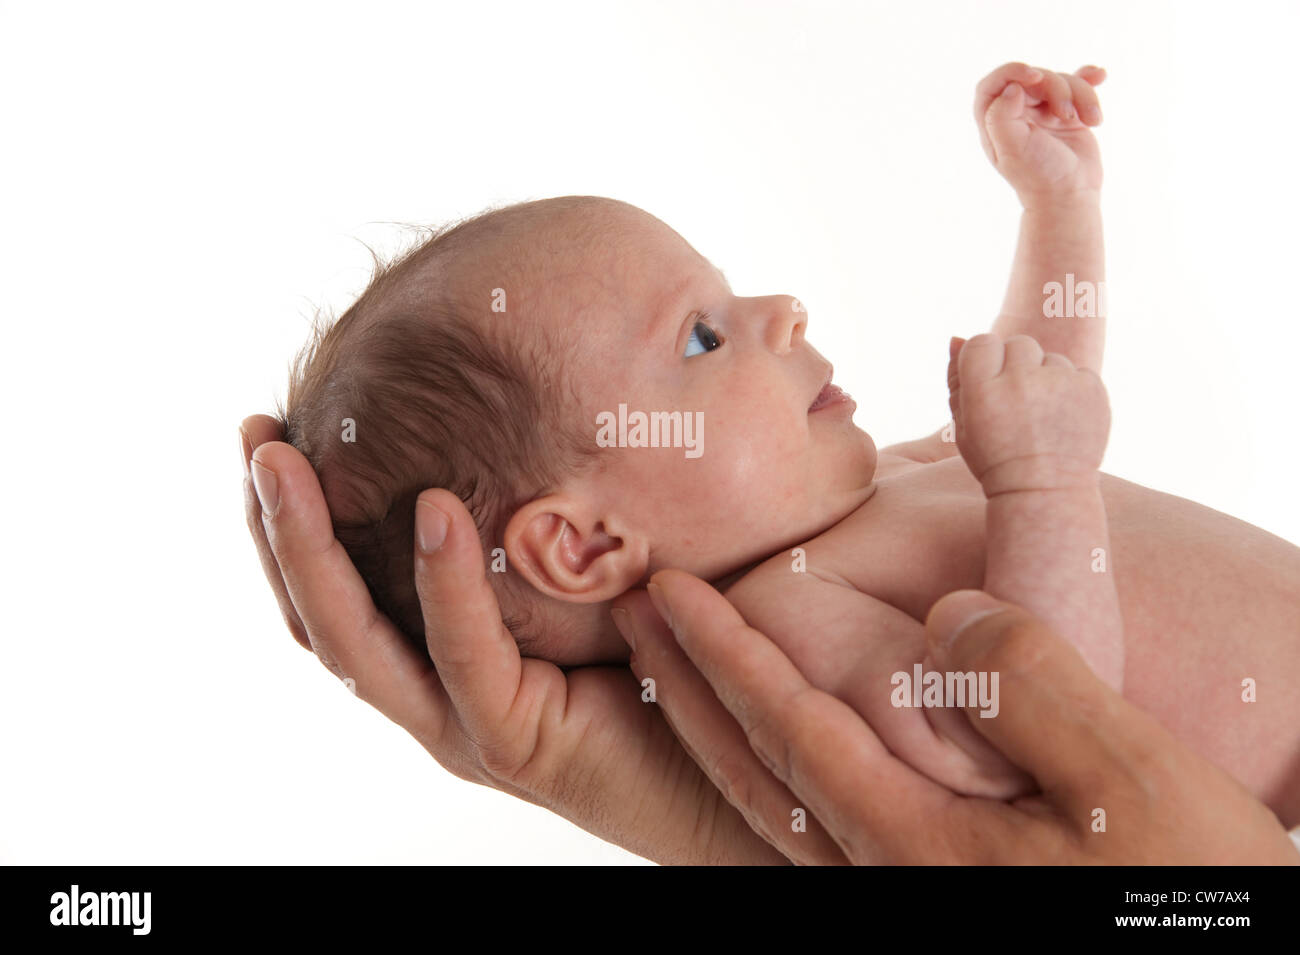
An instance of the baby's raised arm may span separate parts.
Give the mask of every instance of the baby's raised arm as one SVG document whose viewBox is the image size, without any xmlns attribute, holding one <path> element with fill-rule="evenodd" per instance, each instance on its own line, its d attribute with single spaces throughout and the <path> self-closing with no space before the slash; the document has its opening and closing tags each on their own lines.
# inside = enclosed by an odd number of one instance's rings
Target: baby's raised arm
<svg viewBox="0 0 1300 955">
<path fill-rule="evenodd" d="M 1104 79 L 1105 71 L 1089 65 L 1072 74 L 1055 73 L 1012 62 L 997 69 L 977 85 L 975 113 L 983 146 L 993 164 L 1015 190 L 1023 207 L 1018 244 L 1007 293 L 992 332 L 1005 339 L 1022 333 L 1035 338 L 1045 350 L 1069 357 L 1076 367 L 1101 371 L 1105 334 L 1104 248 L 1100 204 L 1102 170 L 1097 142 L 1089 127 L 1102 122 L 1094 86 Z"/>
<path fill-rule="evenodd" d="M 974 110 L 981 141 L 991 163 L 1015 190 L 1023 208 L 1017 247 L 1005 299 L 991 331 L 1004 339 L 1023 334 L 1036 339 L 1046 351 L 1065 355 L 1077 367 L 1100 373 L 1105 343 L 1105 264 L 1100 199 L 1102 172 L 1098 145 L 1089 127 L 1102 122 L 1094 87 L 1105 79 L 1105 70 L 1088 65 L 1069 75 L 1029 67 L 1022 63 L 1008 63 L 993 71 L 977 85 Z M 947 424 L 924 438 L 887 447 L 881 451 L 924 462 L 939 461 L 955 453 Z"/>
</svg>

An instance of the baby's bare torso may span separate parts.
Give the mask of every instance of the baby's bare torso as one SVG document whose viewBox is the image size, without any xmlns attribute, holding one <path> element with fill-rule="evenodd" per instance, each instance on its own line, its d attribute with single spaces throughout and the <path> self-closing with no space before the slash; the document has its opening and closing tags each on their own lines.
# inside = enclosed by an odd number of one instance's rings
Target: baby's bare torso
<svg viewBox="0 0 1300 955">
<path fill-rule="evenodd" d="M 1101 488 L 1109 524 L 1111 551 L 1106 557 L 1109 572 L 1114 573 L 1126 631 L 1125 697 L 1153 715 L 1182 741 L 1241 781 L 1291 827 L 1300 822 L 1300 548 L 1249 524 L 1186 500 L 1103 474 Z M 816 684 L 841 692 L 852 668 L 830 657 L 842 653 L 847 632 L 860 636 L 883 622 L 920 658 L 925 618 L 932 605 L 947 592 L 983 586 L 985 497 L 960 456 L 925 464 L 881 453 L 875 494 L 845 519 L 804 545 L 808 573 L 842 582 L 888 606 L 863 613 L 860 622 L 835 618 L 821 629 L 837 631 L 834 637 L 785 625 L 773 637 Z M 790 602 L 801 598 L 788 551 L 760 565 L 727 594 L 745 614 L 747 598 L 758 596 L 770 608 L 775 590 L 787 588 Z M 1243 702 L 1243 679 L 1255 680 L 1257 702 Z"/>
</svg>

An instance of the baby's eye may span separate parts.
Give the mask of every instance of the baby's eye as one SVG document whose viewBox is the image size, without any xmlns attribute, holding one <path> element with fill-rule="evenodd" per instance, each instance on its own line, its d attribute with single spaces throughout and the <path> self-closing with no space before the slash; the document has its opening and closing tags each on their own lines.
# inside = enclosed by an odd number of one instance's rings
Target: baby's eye
<svg viewBox="0 0 1300 955">
<path fill-rule="evenodd" d="M 689 357 L 711 351 L 721 346 L 722 341 L 716 333 L 706 324 L 702 321 L 697 321 L 692 330 L 686 346 L 684 357 Z"/>
</svg>

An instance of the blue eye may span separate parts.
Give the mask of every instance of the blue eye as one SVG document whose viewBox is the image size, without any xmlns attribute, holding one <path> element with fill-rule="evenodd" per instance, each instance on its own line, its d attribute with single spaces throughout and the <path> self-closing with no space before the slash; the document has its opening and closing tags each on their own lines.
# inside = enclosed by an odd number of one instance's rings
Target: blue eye
<svg viewBox="0 0 1300 955">
<path fill-rule="evenodd" d="M 686 347 L 684 357 L 689 357 L 711 351 L 721 346 L 723 340 L 702 320 L 707 318 L 707 314 L 701 316 L 701 320 L 696 322 L 692 329 Z"/>
</svg>

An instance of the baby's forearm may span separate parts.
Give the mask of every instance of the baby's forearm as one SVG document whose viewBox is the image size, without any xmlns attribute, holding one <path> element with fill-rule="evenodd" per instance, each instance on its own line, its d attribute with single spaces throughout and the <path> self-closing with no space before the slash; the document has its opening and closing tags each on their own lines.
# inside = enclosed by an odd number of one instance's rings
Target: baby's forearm
<svg viewBox="0 0 1300 955">
<path fill-rule="evenodd" d="M 987 502 L 985 590 L 995 597 L 1020 605 L 1045 621 L 1076 648 L 1096 673 L 1117 691 L 1122 688 L 1124 665 L 1123 626 L 1110 558 L 1107 519 L 1096 471 L 1065 481 L 1041 480 L 1042 489 L 991 493 Z M 1017 482 L 1024 487 L 1035 482 Z"/>
<path fill-rule="evenodd" d="M 1026 207 L 1021 218 L 1019 239 L 1007 293 L 993 332 L 1005 338 L 1024 333 L 1036 339 L 1046 351 L 1067 355 L 1074 364 L 1100 373 L 1105 341 L 1105 317 L 1101 313 L 1104 291 L 1104 248 L 1099 192 L 1085 192 L 1050 202 L 1044 201 Z M 1059 318 L 1045 315 L 1048 294 L 1043 289 L 1050 282 L 1060 283 L 1066 311 Z M 1084 282 L 1091 283 L 1093 315 L 1079 315 L 1088 310 Z"/>
</svg>

